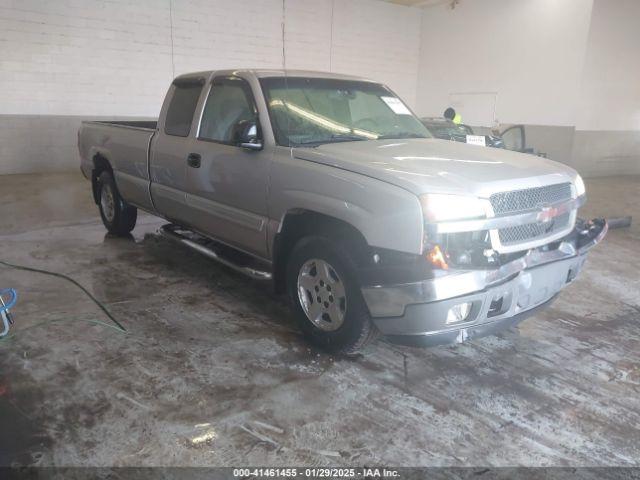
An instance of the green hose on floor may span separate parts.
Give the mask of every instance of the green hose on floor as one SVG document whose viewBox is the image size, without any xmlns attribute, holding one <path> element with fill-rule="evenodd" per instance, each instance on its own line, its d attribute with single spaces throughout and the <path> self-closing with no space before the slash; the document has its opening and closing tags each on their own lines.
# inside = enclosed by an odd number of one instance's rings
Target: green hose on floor
<svg viewBox="0 0 640 480">
<path fill-rule="evenodd" d="M 119 331 L 123 333 L 127 332 L 126 328 L 113 316 L 103 303 L 93 296 L 94 295 L 74 279 L 66 275 L 59 273 L 41 269 L 25 266 L 13 264 L 2 260 L 0 260 L 0 265 L 19 270 L 38 273 L 61 278 L 73 284 L 85 293 L 105 314 L 113 323 L 114 325 L 98 321 L 79 318 L 62 318 L 40 323 L 29 327 L 22 331 L 44 325 L 48 323 L 60 321 L 83 321 L 108 327 Z M 4 336 L 2 340 L 14 337 L 15 334 Z"/>
</svg>

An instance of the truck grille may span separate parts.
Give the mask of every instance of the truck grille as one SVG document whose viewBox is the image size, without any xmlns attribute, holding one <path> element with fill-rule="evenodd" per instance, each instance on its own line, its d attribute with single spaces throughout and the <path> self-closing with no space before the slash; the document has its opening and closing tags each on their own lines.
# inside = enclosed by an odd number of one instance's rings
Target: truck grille
<svg viewBox="0 0 640 480">
<path fill-rule="evenodd" d="M 536 209 L 544 205 L 551 205 L 555 203 L 571 199 L 571 183 L 563 183 L 552 185 L 525 189 L 507 192 L 502 192 L 491 195 L 490 201 L 496 216 Z"/>
<path fill-rule="evenodd" d="M 529 224 L 506 228 L 498 230 L 500 241 L 502 245 L 509 246 L 515 244 L 532 241 L 538 239 L 542 239 L 548 236 L 565 229 L 568 225 L 572 214 L 568 212 L 557 217 L 551 222 Z"/>
<path fill-rule="evenodd" d="M 539 208 L 546 205 L 551 205 L 571 199 L 571 183 L 566 183 L 506 192 L 502 192 L 491 195 L 490 201 L 496 216 L 521 213 Z M 567 212 L 555 218 L 550 222 L 529 224 L 499 229 L 498 234 L 502 246 L 510 246 L 544 239 L 568 228 L 572 212 Z"/>
</svg>

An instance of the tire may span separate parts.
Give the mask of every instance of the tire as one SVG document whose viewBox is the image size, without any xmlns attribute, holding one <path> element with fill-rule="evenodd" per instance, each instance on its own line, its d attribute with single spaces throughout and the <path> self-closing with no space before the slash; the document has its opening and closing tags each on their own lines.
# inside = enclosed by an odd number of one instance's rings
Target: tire
<svg viewBox="0 0 640 480">
<path fill-rule="evenodd" d="M 357 281 L 355 265 L 351 258 L 328 239 L 321 237 L 305 237 L 296 244 L 289 258 L 287 266 L 287 289 L 298 325 L 308 340 L 313 344 L 329 352 L 351 355 L 359 352 L 378 336 L 378 331 L 372 322 Z"/>
<path fill-rule="evenodd" d="M 125 236 L 129 234 L 135 226 L 137 219 L 137 209 L 124 201 L 117 190 L 112 173 L 108 171 L 103 171 L 98 178 L 98 204 L 102 220 L 105 227 L 111 234 L 119 236 Z"/>
</svg>

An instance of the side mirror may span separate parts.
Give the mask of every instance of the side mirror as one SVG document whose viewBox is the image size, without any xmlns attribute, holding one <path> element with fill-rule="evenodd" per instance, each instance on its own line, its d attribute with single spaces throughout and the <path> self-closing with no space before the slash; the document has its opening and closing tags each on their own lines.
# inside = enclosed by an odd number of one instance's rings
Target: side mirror
<svg viewBox="0 0 640 480">
<path fill-rule="evenodd" d="M 263 147 L 263 143 L 258 133 L 258 125 L 256 120 L 240 120 L 234 127 L 234 135 L 233 133 L 234 143 L 240 147 L 252 150 L 261 150 Z"/>
</svg>

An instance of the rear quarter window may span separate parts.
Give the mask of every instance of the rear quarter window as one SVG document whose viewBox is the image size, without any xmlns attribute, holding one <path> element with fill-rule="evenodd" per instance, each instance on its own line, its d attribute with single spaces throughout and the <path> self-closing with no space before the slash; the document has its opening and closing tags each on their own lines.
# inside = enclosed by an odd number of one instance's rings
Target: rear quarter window
<svg viewBox="0 0 640 480">
<path fill-rule="evenodd" d="M 189 135 L 194 114 L 202 88 L 202 84 L 195 84 L 178 85 L 174 85 L 174 91 L 167 112 L 165 120 L 165 133 L 169 135 L 185 137 Z"/>
</svg>

